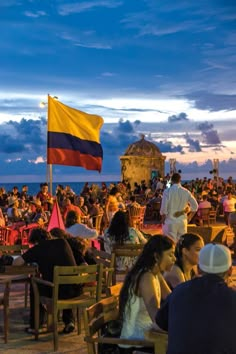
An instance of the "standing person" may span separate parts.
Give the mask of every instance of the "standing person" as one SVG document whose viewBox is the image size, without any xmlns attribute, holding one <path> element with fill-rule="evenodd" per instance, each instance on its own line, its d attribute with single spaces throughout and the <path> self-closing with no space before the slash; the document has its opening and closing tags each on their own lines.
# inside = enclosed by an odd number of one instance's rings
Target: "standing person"
<svg viewBox="0 0 236 354">
<path fill-rule="evenodd" d="M 232 272 L 232 262 L 230 250 L 225 246 L 218 244 L 208 244 L 201 249 L 199 256 L 199 266 L 202 276 L 181 284 L 175 288 L 156 315 L 156 323 L 162 329 L 168 332 L 168 347 L 167 354 L 225 354 L 236 353 L 235 328 L 236 306 L 236 291 L 227 286 L 227 281 Z"/>
<path fill-rule="evenodd" d="M 119 203 L 117 199 L 117 198 L 120 194 L 120 193 L 117 187 L 113 187 L 110 192 L 107 199 L 105 206 L 105 215 L 107 219 L 107 220 L 109 224 L 114 215 L 119 209 Z"/>
<path fill-rule="evenodd" d="M 235 208 L 236 200 L 232 195 L 231 191 L 228 191 L 227 194 L 226 198 L 224 198 L 223 205 L 224 216 L 226 225 L 230 226 L 229 225 L 229 218 L 230 214 L 235 212 Z"/>
<path fill-rule="evenodd" d="M 172 186 L 164 191 L 161 206 L 160 213 L 162 217 L 163 225 L 162 229 L 164 234 L 169 236 L 173 238 L 177 242 L 180 236 L 187 233 L 187 226 L 188 222 L 187 218 L 187 214 L 189 211 L 196 212 L 198 208 L 197 200 L 192 196 L 191 192 L 181 186 L 180 181 L 181 181 L 181 177 L 179 173 L 174 173 L 171 178 Z"/>
<path fill-rule="evenodd" d="M 175 260 L 174 251 L 174 244 L 173 240 L 165 236 L 157 235 L 153 235 L 145 245 L 143 250 L 133 267 L 127 275 L 120 293 L 119 309 L 120 313 L 120 318 L 122 325 L 121 338 L 134 339 L 144 339 L 145 332 L 150 328 L 155 321 L 156 310 L 160 308 L 161 299 L 165 299 L 167 295 L 171 292 L 162 275 L 162 272 L 170 270 Z M 131 354 L 136 349 L 132 347 L 126 348 L 120 350 L 121 353 Z M 145 348 L 144 352 L 149 352 L 150 348 Z"/>
</svg>

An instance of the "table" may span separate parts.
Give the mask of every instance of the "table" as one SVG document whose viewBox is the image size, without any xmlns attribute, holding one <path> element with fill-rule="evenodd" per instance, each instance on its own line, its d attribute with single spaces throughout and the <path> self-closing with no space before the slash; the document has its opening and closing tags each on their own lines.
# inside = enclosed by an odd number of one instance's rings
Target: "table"
<svg viewBox="0 0 236 354">
<path fill-rule="evenodd" d="M 207 227 L 209 226 L 198 226 L 190 224 L 189 224 L 187 228 L 187 232 L 190 233 L 196 233 L 203 237 L 205 244 L 212 242 L 223 243 L 226 241 L 226 232 L 227 226 L 225 225 L 214 225 Z"/>
</svg>

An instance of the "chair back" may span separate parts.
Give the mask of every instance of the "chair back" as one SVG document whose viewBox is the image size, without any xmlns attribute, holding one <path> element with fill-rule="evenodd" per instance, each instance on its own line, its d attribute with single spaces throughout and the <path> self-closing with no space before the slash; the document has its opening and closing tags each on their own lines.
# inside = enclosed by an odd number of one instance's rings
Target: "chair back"
<svg viewBox="0 0 236 354">
<path fill-rule="evenodd" d="M 199 216 L 200 224 L 204 224 L 204 222 L 208 222 L 207 223 L 209 227 L 209 218 L 210 208 L 202 208 L 200 209 L 199 210 Z"/>
<path fill-rule="evenodd" d="M 101 223 L 103 215 L 104 214 L 98 214 L 97 216 L 93 217 L 93 224 L 95 229 L 97 230 L 98 234 L 100 234 L 101 227 Z"/>
<path fill-rule="evenodd" d="M 7 227 L 0 227 L 0 245 L 6 245 L 10 244 L 10 237 L 11 229 Z"/>
<path fill-rule="evenodd" d="M 145 244 L 126 244 L 122 245 L 114 245 L 111 253 L 115 255 L 115 270 L 113 274 L 112 283 L 113 285 L 116 284 L 116 274 L 126 274 L 129 270 L 130 269 L 126 269 L 122 271 L 121 270 L 117 271 L 117 257 L 126 257 L 133 258 L 139 256 L 143 249 L 144 245 Z"/>
<path fill-rule="evenodd" d="M 146 204 L 145 206 L 141 206 L 140 209 L 140 218 L 139 223 L 138 225 L 139 229 L 143 228 L 144 224 L 144 220 L 146 211 Z"/>
<path fill-rule="evenodd" d="M 54 301 L 58 301 L 59 291 L 59 285 L 70 285 L 80 284 L 82 285 L 90 283 L 89 292 L 94 293 L 95 295 L 96 301 L 99 301 L 101 297 L 102 285 L 103 268 L 103 264 L 95 264 L 97 265 L 65 266 L 55 266 L 54 269 L 53 283 L 54 283 L 53 291 L 53 295 Z M 84 285 L 83 292 L 89 289 Z"/>
<path fill-rule="evenodd" d="M 117 298 L 119 298 L 120 292 L 123 285 L 123 283 L 118 283 L 118 284 L 110 286 L 111 287 L 108 287 L 107 291 L 107 295 L 108 297 L 113 296 Z"/>
<path fill-rule="evenodd" d="M 100 251 L 94 248 L 92 250 L 92 254 L 93 258 L 97 265 L 98 264 L 103 264 L 104 270 L 103 276 L 104 280 L 105 289 L 112 285 L 112 276 L 114 271 L 115 263 L 115 256 L 114 254 L 110 254 L 104 251 Z"/>
</svg>

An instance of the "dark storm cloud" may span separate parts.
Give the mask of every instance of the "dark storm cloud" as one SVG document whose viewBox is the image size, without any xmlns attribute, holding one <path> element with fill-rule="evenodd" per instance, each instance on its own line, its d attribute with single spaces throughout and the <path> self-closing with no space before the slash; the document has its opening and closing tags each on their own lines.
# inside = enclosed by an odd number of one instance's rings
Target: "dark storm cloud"
<svg viewBox="0 0 236 354">
<path fill-rule="evenodd" d="M 207 92 L 203 92 L 201 91 L 185 96 L 189 99 L 194 101 L 195 102 L 195 106 L 196 108 L 206 110 L 213 111 L 228 110 L 226 111 L 235 110 L 236 108 L 236 95 L 216 94 L 212 94 Z"/>
<path fill-rule="evenodd" d="M 176 115 L 172 115 L 168 117 L 168 121 L 169 123 L 178 122 L 189 121 L 188 117 L 187 119 L 187 114 L 183 112 L 179 113 L 181 114 Z"/>
<path fill-rule="evenodd" d="M 183 150 L 183 147 L 180 145 L 176 145 L 178 146 L 173 145 L 173 143 L 169 141 L 160 141 L 156 143 L 156 144 L 162 153 L 173 152 L 181 152 L 182 154 Z"/>
<path fill-rule="evenodd" d="M 38 156 L 43 153 L 45 155 L 46 131 L 46 120 L 42 118 L 43 119 L 33 120 L 31 119 L 27 120 L 23 118 L 20 122 L 12 121 L 3 124 L 0 130 L 0 142 L 1 140 L 0 149 L 0 153 L 17 154 L 22 154 L 22 153 L 30 155 L 30 154 Z"/>
<path fill-rule="evenodd" d="M 184 137 L 186 140 L 186 141 L 189 145 L 189 151 L 192 152 L 198 152 L 202 151 L 199 140 L 195 140 L 190 137 L 189 134 L 186 133 Z"/>
<path fill-rule="evenodd" d="M 204 142 L 210 145 L 216 145 L 221 143 L 217 130 L 214 129 L 214 125 L 208 122 L 204 122 L 197 125 L 197 129 L 201 131 L 201 134 Z"/>
<path fill-rule="evenodd" d="M 125 133 L 132 133 L 134 132 L 134 128 L 132 124 L 129 120 L 124 121 L 123 119 L 120 119 L 118 123 L 118 131 Z"/>
</svg>

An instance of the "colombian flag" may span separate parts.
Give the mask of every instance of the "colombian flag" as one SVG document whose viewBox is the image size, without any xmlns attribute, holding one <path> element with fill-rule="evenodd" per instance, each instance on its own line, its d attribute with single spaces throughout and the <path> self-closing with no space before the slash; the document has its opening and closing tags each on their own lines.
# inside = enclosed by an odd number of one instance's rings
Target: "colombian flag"
<svg viewBox="0 0 236 354">
<path fill-rule="evenodd" d="M 103 119 L 97 115 L 88 114 L 65 105 L 49 96 L 48 97 L 48 135 L 47 158 L 47 164 L 54 164 L 74 166 L 81 166 L 89 170 L 96 170 L 101 171 L 102 164 L 103 152 L 100 142 L 100 130 L 103 124 Z"/>
</svg>

